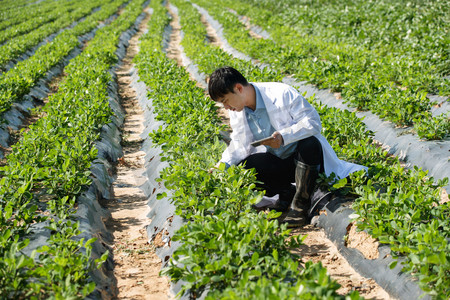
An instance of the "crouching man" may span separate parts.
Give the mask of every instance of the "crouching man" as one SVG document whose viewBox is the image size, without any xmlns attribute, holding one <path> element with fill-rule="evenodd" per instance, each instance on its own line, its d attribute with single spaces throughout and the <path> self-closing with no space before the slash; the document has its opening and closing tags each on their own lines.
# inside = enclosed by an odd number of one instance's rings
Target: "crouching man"
<svg viewBox="0 0 450 300">
<path fill-rule="evenodd" d="M 287 223 L 290 228 L 304 225 L 307 220 L 307 211 L 310 205 L 310 199 L 319 173 L 324 172 L 327 176 L 334 172 L 340 178 L 347 177 L 350 173 L 360 170 L 366 167 L 340 160 L 325 138 L 321 134 L 321 122 L 317 112 L 297 90 L 285 84 L 276 82 L 258 83 L 249 83 L 243 75 L 232 67 L 224 67 L 216 70 L 211 74 L 208 85 L 209 95 L 214 101 L 222 103 L 229 112 L 232 131 L 230 144 L 224 152 L 220 161 L 229 166 L 233 164 L 242 164 L 247 168 L 255 168 L 258 181 L 263 183 L 259 186 L 266 191 L 266 196 L 279 195 L 278 210 L 289 212 L 283 222 Z M 254 142 L 269 137 L 258 146 L 250 145 Z M 295 182 L 296 188 L 291 184 Z"/>
</svg>

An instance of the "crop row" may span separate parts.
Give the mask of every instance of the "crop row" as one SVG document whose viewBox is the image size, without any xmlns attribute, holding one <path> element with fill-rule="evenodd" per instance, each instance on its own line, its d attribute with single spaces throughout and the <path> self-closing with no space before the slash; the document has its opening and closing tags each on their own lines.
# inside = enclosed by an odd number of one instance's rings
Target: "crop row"
<svg viewBox="0 0 450 300">
<path fill-rule="evenodd" d="M 175 252 L 168 266 L 162 273 L 170 276 L 173 281 L 184 280 L 181 294 L 187 293 L 196 298 L 208 288 L 207 299 L 246 299 L 250 298 L 273 299 L 302 296 L 306 298 L 316 297 L 345 298 L 335 293 L 338 286 L 326 273 L 325 269 L 319 264 L 307 263 L 305 267 L 300 269 L 297 259 L 289 250 L 302 242 L 295 237 L 288 242 L 289 231 L 284 227 L 279 227 L 278 222 L 262 213 L 258 214 L 252 210 L 250 204 L 259 201 L 262 195 L 254 190 L 254 172 L 238 167 L 222 168 L 211 174 L 206 170 L 213 165 L 223 149 L 223 143 L 219 141 L 220 121 L 217 115 L 217 108 L 189 78 L 189 74 L 174 61 L 168 59 L 162 49 L 163 33 L 169 21 L 166 9 L 157 1 L 152 1 L 153 15 L 148 27 L 148 33 L 141 38 L 141 50 L 135 60 L 141 78 L 149 88 L 148 95 L 158 119 L 166 124 L 151 134 L 152 142 L 163 149 L 163 157 L 170 165 L 162 172 L 161 179 L 167 188 L 174 190 L 170 199 L 177 207 L 177 212 L 187 221 L 172 239 L 183 243 Z M 354 291 L 347 299 L 360 299 Z"/>
<path fill-rule="evenodd" d="M 12 147 L 12 153 L 7 156 L 6 164 L 0 168 L 0 298 L 17 299 L 42 299 L 46 298 L 65 299 L 83 298 L 92 292 L 95 286 L 88 274 L 90 270 L 98 268 L 107 257 L 107 253 L 97 260 L 91 259 L 92 244 L 96 239 L 85 240 L 77 238 L 80 233 L 79 223 L 73 215 L 77 208 L 76 199 L 92 182 L 90 168 L 97 155 L 95 143 L 99 138 L 102 127 L 111 122 L 113 112 L 109 106 L 109 86 L 113 78 L 109 71 L 117 61 L 116 51 L 121 33 L 131 26 L 142 11 L 143 0 L 136 0 L 129 3 L 118 18 L 109 25 L 102 27 L 81 54 L 74 58 L 65 69 L 66 75 L 60 84 L 58 92 L 50 96 L 48 104 L 39 112 L 43 116 L 25 132 L 19 142 Z M 50 234 L 45 244 L 34 249 L 27 248 L 36 230 L 43 225 Z M 23 254 L 32 251 L 31 255 Z"/>
<path fill-rule="evenodd" d="M 34 55 L 27 59 L 16 64 L 14 68 L 5 73 L 0 76 L 0 113 L 4 112 L 10 108 L 13 103 L 21 100 L 23 96 L 29 92 L 30 88 L 34 86 L 38 79 L 45 75 L 47 71 L 57 64 L 75 48 L 80 44 L 78 37 L 91 31 L 98 27 L 98 23 L 105 20 L 114 14 L 120 6 L 124 4 L 127 0 L 116 0 L 112 2 L 107 1 L 102 9 L 90 15 L 71 29 L 67 29 L 60 34 L 51 42 L 44 45 L 37 50 Z M 101 2 L 101 0 L 97 0 L 97 4 Z"/>
<path fill-rule="evenodd" d="M 21 9 L 14 9 L 14 11 L 10 11 L 6 12 L 0 10 L 0 30 L 4 30 L 4 29 L 14 25 L 19 24 L 28 20 L 28 19 L 37 17 L 42 14 L 45 14 L 52 9 L 55 5 L 55 0 L 46 0 L 40 2 L 39 5 L 30 5 L 25 7 Z"/>
<path fill-rule="evenodd" d="M 77 7 L 76 3 L 71 2 L 61 1 L 54 5 L 52 10 L 42 15 L 38 16 L 34 18 L 28 16 L 26 21 L 14 26 L 11 26 L 4 30 L 0 31 L 0 44 L 16 36 L 22 35 L 29 32 L 38 27 L 49 22 L 54 21 L 62 16 L 67 17 L 63 14 L 71 11 Z"/>
<path fill-rule="evenodd" d="M 90 2 L 82 1 L 76 4 L 76 9 L 63 13 L 57 20 L 48 23 L 29 33 L 11 39 L 0 47 L 0 67 L 2 71 L 4 71 L 7 63 L 17 58 L 52 34 L 70 25 L 81 18 L 91 14 L 93 9 L 100 6 L 103 1 L 99 0 Z"/>
<path fill-rule="evenodd" d="M 10 0 L 11 1 L 5 0 L 7 1 L 2 1 L 2 5 L 0 9 L 0 11 L 8 11 L 14 9 L 19 8 L 22 6 L 24 6 L 29 4 L 34 0 L 20 0 L 16 1 Z"/>
<path fill-rule="evenodd" d="M 276 1 L 272 0 L 261 1 L 247 0 L 245 2 L 269 10 L 279 18 L 284 20 L 284 24 L 293 28 L 302 34 L 313 35 L 332 43 L 343 43 L 376 51 L 378 56 L 390 56 L 389 60 L 398 64 L 395 60 L 407 60 L 410 64 L 412 59 L 415 63 L 410 68 L 427 72 L 431 69 L 439 76 L 450 75 L 450 58 L 448 54 L 448 29 L 447 24 L 450 7 L 449 1 L 439 0 L 410 2 L 406 0 L 396 1 L 381 1 L 371 2 L 359 0 L 350 2 L 326 1 L 326 3 L 306 2 L 291 0 Z"/>
<path fill-rule="evenodd" d="M 449 295 L 450 247 L 447 240 L 449 236 L 449 203 L 440 204 L 440 187 L 446 185 L 446 180 L 433 184 L 433 178 L 427 178 L 426 173 L 420 169 L 404 170 L 398 159 L 389 157 L 388 153 L 374 145 L 371 132 L 366 131 L 365 124 L 352 113 L 322 106 L 311 99 L 322 117 L 323 132 L 338 155 L 344 159 L 362 164 L 369 168 L 367 178 L 362 171 L 352 174 L 349 181 L 341 178 L 333 188 L 334 178 L 322 178 L 324 183 L 328 182 L 332 189 L 341 186 L 341 192 L 358 195 L 353 207 L 359 217 L 357 221 L 360 229 L 365 229 L 381 242 L 391 245 L 392 255 L 396 257 L 405 256 L 404 270 L 412 273 L 420 279 L 420 284 L 423 290 L 438 297 L 445 297 Z M 223 53 L 204 51 L 208 47 L 217 51 L 221 50 L 210 46 L 205 40 L 206 30 L 200 20 L 200 14 L 186 1 L 178 0 L 173 2 L 178 6 L 184 35 L 182 44 L 186 52 L 205 74 L 210 74 L 217 66 L 224 65 L 238 66 L 243 63 Z M 252 81 L 262 81 L 271 76 L 266 68 L 262 77 L 243 70 L 244 75 Z M 206 7 L 214 14 L 214 9 L 205 2 L 200 3 Z"/>
<path fill-rule="evenodd" d="M 267 63 L 286 74 L 290 74 L 300 80 L 308 81 L 322 88 L 330 88 L 334 91 L 341 92 L 343 99 L 359 110 L 368 110 L 400 126 L 414 126 L 419 137 L 429 139 L 442 139 L 449 135 L 450 129 L 449 114 L 433 117 L 430 110 L 433 104 L 427 97 L 427 93 L 441 93 L 447 96 L 450 91 L 448 80 L 436 66 L 415 61 L 415 56 L 400 55 L 392 56 L 384 54 L 380 55 L 376 50 L 369 50 L 352 45 L 327 42 L 318 37 L 302 34 L 285 24 L 284 19 L 272 15 L 272 10 L 266 10 L 255 4 L 249 5 L 242 1 L 228 0 L 222 3 L 235 10 L 238 14 L 250 17 L 254 23 L 269 31 L 272 37 L 268 40 L 253 39 L 235 14 L 226 9 L 221 9 L 215 4 L 215 14 L 225 28 L 225 34 L 230 43 L 239 50 L 255 58 Z"/>
</svg>

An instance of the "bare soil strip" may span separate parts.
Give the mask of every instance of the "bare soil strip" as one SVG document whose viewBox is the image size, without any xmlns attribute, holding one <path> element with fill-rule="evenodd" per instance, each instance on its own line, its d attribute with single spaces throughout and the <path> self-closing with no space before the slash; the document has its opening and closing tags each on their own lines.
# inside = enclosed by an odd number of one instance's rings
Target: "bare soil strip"
<svg viewBox="0 0 450 300">
<path fill-rule="evenodd" d="M 238 16 L 239 20 L 245 27 L 248 31 L 251 37 L 255 38 L 256 39 L 265 39 L 263 36 L 255 32 L 251 23 L 251 19 L 249 17 L 245 16 L 240 17 L 237 12 L 232 9 L 228 8 L 228 12 L 229 11 L 237 16 Z"/>
<path fill-rule="evenodd" d="M 350 248 L 354 248 L 359 250 L 363 254 L 366 259 L 377 259 L 379 256 L 379 250 L 378 252 L 379 243 L 376 239 L 364 231 L 357 231 L 357 227 L 354 221 L 347 226 L 347 233 L 346 246 Z"/>
<path fill-rule="evenodd" d="M 302 262 L 304 263 L 310 260 L 314 262 L 321 262 L 327 269 L 330 276 L 343 286 L 339 289 L 340 293 L 345 294 L 353 290 L 358 290 L 361 296 L 372 299 L 392 299 L 387 292 L 382 289 L 373 279 L 363 277 L 353 269 L 345 259 L 339 253 L 332 241 L 327 238 L 323 229 L 315 227 L 310 224 L 302 228 L 293 230 L 292 235 L 297 235 L 299 234 L 307 236 L 302 247 L 293 251 L 302 257 Z M 217 46 L 222 47 L 222 43 L 213 27 L 206 21 L 206 18 L 202 17 L 202 21 L 205 25 L 207 29 L 207 39 Z M 173 31 L 170 38 L 178 41 L 171 46 L 176 47 L 181 39 L 179 30 L 180 26 L 172 26 Z M 175 56 L 181 56 L 181 51 L 176 49 L 171 49 L 171 58 L 181 62 L 181 57 L 172 57 Z M 229 124 L 229 118 L 226 110 L 222 109 L 219 112 L 225 123 Z M 171 12 L 173 19 L 178 23 L 178 17 Z"/>
<path fill-rule="evenodd" d="M 123 136 L 123 147 L 124 155 L 119 161 L 116 174 L 117 178 L 113 185 L 115 200 L 108 204 L 112 217 L 107 224 L 108 229 L 112 231 L 115 240 L 112 246 L 115 266 L 114 273 L 117 280 L 118 299 L 168 299 L 169 287 L 168 278 L 159 276 L 159 272 L 161 268 L 161 261 L 155 252 L 155 246 L 148 241 L 145 227 L 149 224 L 147 198 L 139 187 L 147 179 L 142 175 L 144 171 L 144 152 L 140 150 L 142 145 L 142 140 L 140 136 L 144 128 L 144 122 L 143 112 L 137 100 L 135 91 L 130 85 L 131 80 L 130 75 L 132 64 L 131 60 L 138 53 L 138 39 L 143 34 L 146 25 L 150 18 L 148 13 L 139 29 L 138 33 L 131 39 L 125 59 L 117 72 L 119 87 L 119 93 L 126 116 L 122 132 Z"/>
<path fill-rule="evenodd" d="M 178 15 L 173 12 L 167 3 L 166 9 L 167 8 L 172 18 L 170 25 L 171 29 L 169 45 L 166 51 L 168 58 L 175 60 L 180 67 L 183 67 L 182 53 L 181 46 L 181 28 Z M 207 39 L 213 44 L 218 47 L 223 47 L 219 40 L 215 38 L 217 36 L 212 26 L 207 26 Z M 228 112 L 221 103 L 217 102 L 216 101 L 216 105 L 219 109 L 219 115 L 226 125 L 227 124 L 229 127 L 229 117 Z M 195 77 L 190 74 L 191 80 L 196 81 Z M 208 24 L 204 18 L 202 18 L 202 22 Z M 200 88 L 203 88 L 201 84 L 197 83 Z"/>
<path fill-rule="evenodd" d="M 206 37 L 209 43 L 214 46 L 221 48 L 223 48 L 223 46 L 222 41 L 218 38 L 216 30 L 208 23 L 204 15 L 201 15 L 201 21 L 205 26 L 207 33 Z"/>
<path fill-rule="evenodd" d="M 210 44 L 219 48 L 223 48 L 223 44 L 217 34 L 216 30 L 207 22 L 206 18 L 202 14 L 201 21 L 205 26 L 207 32 L 206 37 Z M 219 110 L 218 112 L 220 117 L 226 126 L 230 126 L 229 119 L 229 113 L 219 101 L 215 103 Z M 175 36 L 179 43 L 172 46 L 180 48 L 178 46 L 181 41 L 180 28 L 178 21 L 178 16 L 171 12 L 173 20 L 177 22 L 178 28 L 173 28 L 172 36 Z"/>
<path fill-rule="evenodd" d="M 178 15 L 173 12 L 170 6 L 167 2 L 166 7 L 172 18 L 170 24 L 171 32 L 169 38 L 169 43 L 166 52 L 167 57 L 177 62 L 178 66 L 182 67 L 183 65 L 181 39 L 181 34 L 180 36 L 181 28 L 181 24 L 180 26 Z M 200 83 L 196 81 L 195 77 L 191 74 L 189 74 L 192 81 L 195 81 L 197 86 L 203 89 L 204 88 Z"/>
<path fill-rule="evenodd" d="M 169 45 L 166 51 L 167 57 L 177 62 L 178 66 L 183 66 L 180 47 L 181 45 L 181 37 L 180 33 L 181 29 L 178 16 L 171 10 L 169 5 L 167 3 L 166 7 L 168 10 L 172 18 L 170 24 L 172 31 L 171 30 Z"/>
<path fill-rule="evenodd" d="M 302 228 L 292 230 L 292 234 L 297 235 L 299 234 L 307 236 L 302 246 L 293 252 L 302 256 L 302 264 L 308 261 L 319 262 L 326 268 L 330 276 L 338 282 L 342 287 L 337 291 L 342 294 L 346 294 L 356 289 L 364 298 L 371 299 L 394 299 L 372 279 L 363 277 L 352 268 L 339 252 L 333 242 L 327 238 L 323 229 L 311 225 L 307 225 Z"/>
</svg>

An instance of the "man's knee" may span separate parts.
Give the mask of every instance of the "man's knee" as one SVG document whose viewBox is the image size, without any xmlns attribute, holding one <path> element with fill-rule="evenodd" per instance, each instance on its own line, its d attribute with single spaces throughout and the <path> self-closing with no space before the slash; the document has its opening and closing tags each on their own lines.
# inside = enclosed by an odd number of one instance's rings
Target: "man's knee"
<svg viewBox="0 0 450 300">
<path fill-rule="evenodd" d="M 296 156 L 297 160 L 309 165 L 323 165 L 323 156 L 322 147 L 319 140 L 316 137 L 312 136 L 311 137 L 298 141 L 296 150 L 297 154 Z"/>
<path fill-rule="evenodd" d="M 280 186 L 289 185 L 294 179 L 295 166 L 291 158 L 283 160 L 269 153 L 257 153 L 250 156 L 240 162 L 246 169 L 254 168 L 256 171 L 257 180 L 262 182 L 266 185 L 276 186 Z"/>
</svg>

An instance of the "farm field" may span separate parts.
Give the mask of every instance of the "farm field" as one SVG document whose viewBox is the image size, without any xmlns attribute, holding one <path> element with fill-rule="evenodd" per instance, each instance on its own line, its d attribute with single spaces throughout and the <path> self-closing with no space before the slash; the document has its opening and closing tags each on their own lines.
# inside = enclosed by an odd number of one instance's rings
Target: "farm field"
<svg viewBox="0 0 450 300">
<path fill-rule="evenodd" d="M 319 6 L 309 1 L 197 0 L 146 1 L 140 0 L 55 1 L 1 0 L 0 13 L 0 299 L 56 299 L 163 298 L 250 299 L 448 299 L 450 295 L 450 217 L 447 173 L 433 169 L 447 170 L 450 139 L 449 88 L 449 5 L 446 1 L 355 1 L 349 2 L 321 1 Z M 207 97 L 206 85 L 208 74 L 221 65 L 232 65 L 252 81 L 287 81 L 300 90 L 306 87 L 318 92 L 307 97 L 321 117 L 323 133 L 340 158 L 369 167 L 367 173 L 357 171 L 347 178 L 321 177 L 319 182 L 337 195 L 313 222 L 300 230 L 289 230 L 279 222 L 281 213 L 255 210 L 251 206 L 261 200 L 265 192 L 255 190 L 255 172 L 236 166 L 209 171 L 225 148 L 230 132 L 226 112 Z M 399 132 L 398 138 L 408 138 L 432 150 L 420 152 L 427 165 L 409 155 L 399 158 L 387 150 L 393 146 L 374 139 L 386 130 L 370 127 L 359 115 L 366 112 Z M 326 98 L 332 97 L 337 105 L 326 103 Z"/>
</svg>

